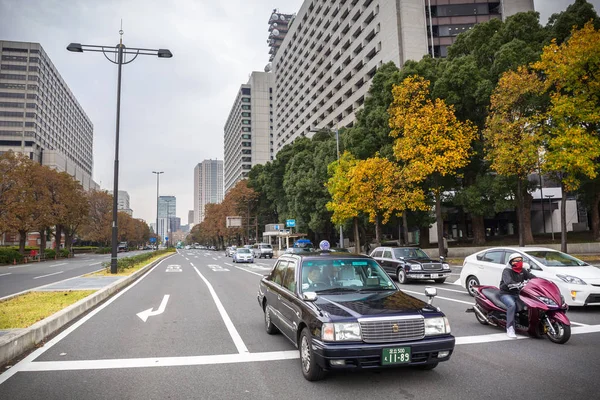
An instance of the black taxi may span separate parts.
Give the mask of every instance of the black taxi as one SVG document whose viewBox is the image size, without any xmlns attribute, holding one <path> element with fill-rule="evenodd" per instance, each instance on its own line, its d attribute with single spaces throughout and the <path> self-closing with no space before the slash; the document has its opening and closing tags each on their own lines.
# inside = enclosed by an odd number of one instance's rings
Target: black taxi
<svg viewBox="0 0 600 400">
<path fill-rule="evenodd" d="M 272 271 L 259 282 L 258 302 L 263 311 L 266 331 L 271 335 L 281 331 L 299 350 L 302 373 L 306 379 L 312 381 L 322 379 L 328 370 L 412 366 L 422 369 L 434 369 L 440 362 L 449 360 L 455 345 L 455 339 L 451 334 L 448 320 L 438 308 L 431 305 L 432 299 L 436 295 L 435 288 L 426 288 L 425 293 L 429 298 L 428 303 L 400 291 L 382 268 L 370 256 L 328 251 L 328 243 L 321 243 L 322 251 L 305 254 L 285 254 L 278 259 Z"/>
</svg>

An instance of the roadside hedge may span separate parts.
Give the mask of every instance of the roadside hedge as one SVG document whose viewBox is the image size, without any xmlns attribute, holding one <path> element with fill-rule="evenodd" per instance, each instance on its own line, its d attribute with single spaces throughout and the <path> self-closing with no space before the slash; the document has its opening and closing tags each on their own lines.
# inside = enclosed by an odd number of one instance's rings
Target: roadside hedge
<svg viewBox="0 0 600 400">
<path fill-rule="evenodd" d="M 16 260 L 17 264 L 23 261 L 23 256 L 16 249 L 12 248 L 0 248 L 0 264 L 11 264 Z"/>
<path fill-rule="evenodd" d="M 133 267 L 137 264 L 144 262 L 154 257 L 165 254 L 177 251 L 173 248 L 168 249 L 163 249 L 155 251 L 145 253 L 133 256 L 120 258 L 117 261 L 117 271 L 118 273 L 122 272 L 127 269 Z M 110 262 L 105 262 L 102 264 L 106 269 L 108 273 L 111 267 Z"/>
<path fill-rule="evenodd" d="M 56 251 L 53 249 L 46 249 L 44 252 L 45 258 L 47 259 L 51 259 L 55 257 L 56 255 Z"/>
</svg>

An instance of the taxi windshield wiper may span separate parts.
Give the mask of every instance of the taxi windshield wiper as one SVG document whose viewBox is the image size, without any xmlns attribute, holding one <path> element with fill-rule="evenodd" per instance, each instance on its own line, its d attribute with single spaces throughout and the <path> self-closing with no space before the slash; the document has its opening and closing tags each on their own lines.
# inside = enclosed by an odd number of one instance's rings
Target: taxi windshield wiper
<svg viewBox="0 0 600 400">
<path fill-rule="evenodd" d="M 346 287 L 335 287 L 333 288 L 323 289 L 319 290 L 315 290 L 316 293 L 326 293 L 345 292 L 359 292 L 359 289 L 352 288 Z"/>
<path fill-rule="evenodd" d="M 386 291 L 397 290 L 396 288 L 392 287 L 367 287 L 359 290 L 360 292 L 369 291 Z"/>
</svg>

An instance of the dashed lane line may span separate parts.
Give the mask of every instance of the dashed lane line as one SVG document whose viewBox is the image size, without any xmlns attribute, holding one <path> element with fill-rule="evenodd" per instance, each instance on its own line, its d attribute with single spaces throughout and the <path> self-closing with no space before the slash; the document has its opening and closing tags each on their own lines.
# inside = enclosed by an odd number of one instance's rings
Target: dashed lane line
<svg viewBox="0 0 600 400">
<path fill-rule="evenodd" d="M 63 273 L 65 271 L 61 271 L 57 272 L 45 275 L 34 277 L 32 278 L 34 279 L 38 279 L 51 276 Z"/>
<path fill-rule="evenodd" d="M 5 274 L 0 274 L 0 278 L 2 276 L 10 275 L 12 273 L 3 273 Z"/>
</svg>

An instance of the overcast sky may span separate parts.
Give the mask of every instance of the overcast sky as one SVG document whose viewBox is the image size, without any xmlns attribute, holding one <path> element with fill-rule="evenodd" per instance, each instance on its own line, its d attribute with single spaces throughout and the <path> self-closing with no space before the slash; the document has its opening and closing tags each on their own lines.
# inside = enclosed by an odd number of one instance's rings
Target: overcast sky
<svg viewBox="0 0 600 400">
<path fill-rule="evenodd" d="M 0 0 L 0 40 L 32 41 L 40 43 L 94 124 L 94 179 L 104 189 L 113 190 L 113 176 L 116 100 L 116 68 L 99 53 L 70 53 L 65 48 L 71 42 L 101 45 L 117 45 L 119 38 L 120 21 L 123 20 L 124 44 L 131 47 L 170 49 L 175 56 L 170 60 L 143 56 L 123 68 L 121 116 L 119 189 L 128 191 L 134 216 L 152 223 L 156 216 L 156 170 L 164 171 L 160 183 L 160 194 L 177 196 L 177 214 L 186 225 L 188 210 L 193 209 L 193 168 L 204 159 L 223 159 L 223 127 L 240 85 L 246 83 L 251 70 L 262 70 L 268 62 L 268 21 L 274 7 L 285 13 L 297 12 L 303 0 L 77 0 Z M 552 13 L 564 10 L 573 0 L 534 0 L 543 25 Z M 596 10 L 600 10 L 600 0 L 591 0 Z"/>
</svg>

